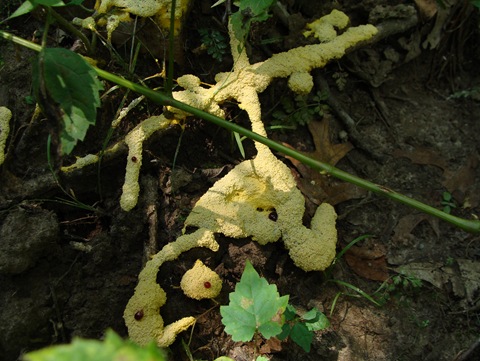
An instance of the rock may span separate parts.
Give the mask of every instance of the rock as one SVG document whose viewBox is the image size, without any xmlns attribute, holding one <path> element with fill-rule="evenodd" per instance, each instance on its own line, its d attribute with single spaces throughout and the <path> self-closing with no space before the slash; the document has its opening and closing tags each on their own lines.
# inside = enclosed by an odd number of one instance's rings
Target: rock
<svg viewBox="0 0 480 361">
<path fill-rule="evenodd" d="M 59 229 L 58 221 L 56 215 L 52 212 L 38 208 L 30 209 L 19 207 L 11 211 L 6 217 L 0 229 L 0 274 L 18 274 L 23 272 L 33 266 L 42 255 L 51 251 L 52 245 L 55 245 L 58 237 Z"/>
</svg>

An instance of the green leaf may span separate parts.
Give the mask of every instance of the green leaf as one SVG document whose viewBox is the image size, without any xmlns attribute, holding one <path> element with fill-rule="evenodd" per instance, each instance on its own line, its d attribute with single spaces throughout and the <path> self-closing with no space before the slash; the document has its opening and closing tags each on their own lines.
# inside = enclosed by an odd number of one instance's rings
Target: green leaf
<svg viewBox="0 0 480 361">
<path fill-rule="evenodd" d="M 285 323 L 282 327 L 282 332 L 276 336 L 280 341 L 282 341 L 286 339 L 290 334 L 292 329 L 292 327 L 289 323 Z"/>
<path fill-rule="evenodd" d="M 312 309 L 304 314 L 301 318 L 306 321 L 310 321 L 314 322 L 319 318 L 319 314 L 321 314 L 321 312 L 316 308 L 312 308 Z"/>
<path fill-rule="evenodd" d="M 146 347 L 141 347 L 130 341 L 125 341 L 112 331 L 108 329 L 104 341 L 82 339 L 78 338 L 74 339 L 71 344 L 52 346 L 36 351 L 30 352 L 23 356 L 23 360 L 28 361 L 110 361 L 114 360 L 131 361 L 167 361 L 166 357 L 163 352 L 152 343 Z"/>
<path fill-rule="evenodd" d="M 16 11 L 9 16 L 8 19 L 11 19 L 20 16 L 24 15 L 32 11 L 37 7 L 40 5 L 47 6 L 57 7 L 59 6 L 63 6 L 67 5 L 62 1 L 58 0 L 27 0 L 19 6 Z"/>
<path fill-rule="evenodd" d="M 256 356 L 258 357 L 254 360 L 257 361 L 269 361 L 269 359 L 267 357 L 263 356 Z"/>
<path fill-rule="evenodd" d="M 295 308 L 295 307 L 290 304 L 288 304 L 286 309 L 284 313 L 285 321 L 291 321 L 295 319 L 297 312 Z"/>
<path fill-rule="evenodd" d="M 450 192 L 445 191 L 444 193 L 443 191 L 443 200 L 448 202 L 449 201 L 452 199 L 452 196 Z"/>
<path fill-rule="evenodd" d="M 318 309 L 314 308 L 306 314 L 301 317 L 305 320 L 305 325 L 308 329 L 310 331 L 316 331 L 325 329 L 329 327 L 330 323 L 326 315 L 321 312 Z M 313 318 L 309 319 L 305 318 L 307 314 L 313 313 L 312 312 L 316 315 Z M 311 316 L 310 314 L 309 317 Z"/>
<path fill-rule="evenodd" d="M 290 335 L 291 339 L 301 347 L 304 351 L 309 352 L 313 338 L 313 332 L 309 330 L 305 324 L 301 323 L 297 323 L 295 324 L 294 324 L 290 333 Z"/>
<path fill-rule="evenodd" d="M 243 274 L 239 283 L 235 286 L 235 291 L 231 293 L 229 297 L 230 301 L 229 306 L 220 306 L 220 312 L 222 316 L 222 322 L 225 326 L 225 331 L 232 336 L 232 340 L 246 342 L 251 341 L 255 333 L 259 332 L 267 339 L 281 333 L 283 322 L 283 315 L 288 303 L 288 296 L 280 297 L 276 285 L 269 285 L 265 279 L 260 277 L 251 264 L 247 261 Z"/>
<path fill-rule="evenodd" d="M 242 0 L 239 4 L 239 10 L 231 15 L 231 22 L 236 38 L 242 43 L 244 43 L 250 30 L 250 26 L 252 22 L 261 22 L 267 20 L 270 16 L 268 12 L 270 8 L 275 2 L 277 0 Z"/>
<path fill-rule="evenodd" d="M 54 108 L 49 114 L 54 114 L 60 123 L 61 152 L 68 155 L 73 149 L 79 140 L 83 140 L 90 125 L 96 124 L 96 111 L 100 104 L 99 92 L 103 87 L 97 78 L 95 70 L 79 55 L 66 49 L 58 48 L 46 48 L 41 51 L 33 68 L 33 83 L 36 94 L 41 94 L 36 99 L 44 99 L 44 107 Z"/>
</svg>

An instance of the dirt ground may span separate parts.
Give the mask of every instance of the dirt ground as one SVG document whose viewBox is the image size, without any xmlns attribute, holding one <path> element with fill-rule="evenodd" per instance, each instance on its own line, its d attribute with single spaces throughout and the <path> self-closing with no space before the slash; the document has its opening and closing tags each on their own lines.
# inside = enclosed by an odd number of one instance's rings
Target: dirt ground
<svg viewBox="0 0 480 361">
<path fill-rule="evenodd" d="M 43 115 L 33 118 L 35 106 L 30 101 L 32 52 L 2 40 L 0 44 L 0 105 L 9 107 L 13 114 L 6 160 L 0 171 L 0 361 L 16 360 L 25 352 L 80 337 L 100 339 L 108 327 L 126 338 L 127 332 L 122 316 L 148 252 L 159 249 L 179 236 L 190 210 L 207 189 L 243 159 L 230 133 L 199 119 L 190 119 L 183 130 L 179 125 L 148 141 L 144 151 L 139 204 L 130 212 L 121 211 L 119 203 L 125 168 L 125 150 L 98 166 L 54 178 L 47 164 L 46 141 L 55 128 Z M 223 329 L 218 305 L 228 303 L 228 295 L 240 278 L 246 260 L 250 260 L 256 269 L 302 312 L 317 307 L 327 315 L 332 326 L 316 334 L 309 354 L 289 340 L 267 354 L 273 360 L 480 360 L 480 237 L 393 201 L 347 185 L 328 176 L 315 174 L 292 160 L 277 154 L 291 169 L 306 200 L 305 225 L 320 202 L 330 202 L 338 212 L 338 252 L 357 237 L 367 235 L 326 272 L 304 272 L 295 266 L 280 242 L 262 246 L 248 239 L 234 240 L 218 235 L 220 249 L 217 253 L 195 249 L 162 266 L 157 279 L 169 298 L 161 312 L 166 324 L 191 314 L 198 319 L 192 333 L 184 331 L 171 348 L 171 360 L 189 360 L 180 339 L 188 343 L 194 359 L 212 360 L 224 354 L 238 361 L 253 359 L 251 345 L 233 342 Z M 450 1 L 451 7 L 436 7 L 437 14 L 430 13 L 425 1 L 303 1 L 281 0 L 291 17 L 288 25 L 276 14 L 264 24 L 252 27 L 249 51 L 254 62 L 297 46 L 304 23 L 338 8 L 348 14 L 353 26 L 373 21 L 389 29 L 389 35 L 361 47 L 314 73 L 315 92 L 329 92 L 318 113 L 310 113 L 308 125 L 297 124 L 296 129 L 269 129 L 269 137 L 316 156 L 328 154 L 337 159 L 337 167 L 441 209 L 449 204 L 451 214 L 474 220 L 480 213 L 480 88 L 479 12 L 467 1 Z M 224 7 L 211 10 L 209 1 L 197 0 L 187 19 L 183 38 L 178 41 L 176 75 L 192 73 L 211 83 L 217 71 L 228 71 L 233 63 L 227 54 L 218 62 L 202 49 L 198 30 L 207 26 L 227 36 L 222 20 Z M 218 273 L 225 284 L 216 302 L 189 300 L 178 288 L 182 275 L 199 258 Z M 73 152 L 76 157 L 100 151 L 125 92 L 118 90 L 103 97 L 97 123 Z M 278 111 L 285 111 L 282 96 L 290 97 L 284 80 L 278 80 L 260 95 L 266 127 L 278 124 Z M 108 144 L 118 141 L 140 121 L 162 112 L 162 107 L 145 101 L 131 112 Z M 31 40 L 43 25 L 41 12 L 0 25 L 2 29 Z M 148 53 L 141 53 L 136 70 L 139 79 L 161 70 Z M 50 28 L 52 45 L 70 47 L 76 39 Z M 108 70 L 121 73 L 122 69 L 101 46 L 99 52 Z M 245 116 L 231 103 L 225 106 L 231 118 L 248 127 Z M 117 45 L 118 53 L 128 59 L 129 43 Z M 253 145 L 245 140 L 246 158 L 255 157 Z M 56 166 L 71 164 L 74 156 L 54 160 Z M 1 8 L 3 18 L 18 5 L 14 2 Z M 377 305 L 344 283 L 370 294 Z M 90 208 L 69 204 L 72 195 Z M 66 11 L 66 18 L 85 15 Z M 135 95 L 126 94 L 127 103 Z"/>
</svg>

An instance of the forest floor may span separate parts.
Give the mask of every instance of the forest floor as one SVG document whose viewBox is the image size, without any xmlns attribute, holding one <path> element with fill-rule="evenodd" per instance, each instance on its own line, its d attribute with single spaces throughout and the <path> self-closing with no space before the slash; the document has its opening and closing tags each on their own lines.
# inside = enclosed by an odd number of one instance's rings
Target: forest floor
<svg viewBox="0 0 480 361">
<path fill-rule="evenodd" d="M 0 361 L 14 361 L 25 352 L 80 337 L 100 339 L 108 327 L 127 338 L 123 312 L 136 286 L 148 246 L 158 250 L 181 235 L 184 221 L 200 196 L 243 159 L 231 133 L 200 119 L 193 119 L 147 141 L 140 178 L 142 191 L 138 205 L 129 213 L 120 209 L 119 202 L 125 170 L 125 150 L 118 156 L 70 175 L 54 178 L 46 161 L 47 137 L 54 129 L 44 117 L 33 118 L 31 67 L 33 52 L 2 40 L 0 44 L 0 106 L 7 106 L 13 113 L 6 160 L 0 171 Z M 338 251 L 358 237 L 367 235 L 326 272 L 305 272 L 295 266 L 281 242 L 261 246 L 250 239 L 230 239 L 219 235 L 219 252 L 193 250 L 162 266 L 157 279 L 169 298 L 161 312 L 166 324 L 188 315 L 198 318 L 193 331 L 183 332 L 171 347 L 174 360 L 190 360 L 179 339 L 186 340 L 195 359 L 211 360 L 224 354 L 239 361 L 252 359 L 252 345 L 234 342 L 224 331 L 218 305 L 225 303 L 241 276 L 246 260 L 284 295 L 290 295 L 290 302 L 301 312 L 316 307 L 327 315 L 331 327 L 316 333 L 309 354 L 290 340 L 265 352 L 273 360 L 480 360 L 478 343 L 480 332 L 480 237 L 398 203 L 304 168 L 292 159 L 276 154 L 291 169 L 306 200 L 305 225 L 309 222 L 317 206 L 324 201 L 334 205 L 337 213 Z M 249 56 L 253 63 L 294 47 L 304 24 L 337 8 L 349 16 L 353 27 L 371 20 L 392 25 L 393 33 L 313 72 L 315 88 L 311 96 L 300 98 L 289 92 L 285 80 L 276 80 L 259 96 L 269 137 L 318 158 L 334 157 L 339 168 L 406 195 L 460 217 L 474 219 L 480 214 L 480 50 L 479 13 L 468 1 L 451 1 L 451 7 L 436 8 L 436 15 L 429 14 L 424 1 L 403 1 L 400 8 L 385 0 L 347 1 L 281 1 L 291 16 L 290 26 L 275 16 L 251 29 Z M 186 19 L 183 37 L 177 42 L 175 76 L 193 73 L 210 85 L 218 71 L 230 71 L 233 61 L 226 52 L 216 61 L 204 49 L 199 31 L 213 31 L 227 39 L 222 6 L 211 10 L 209 1 L 197 0 Z M 97 123 L 72 153 L 77 156 L 99 152 L 118 110 L 137 96 L 119 89 L 103 96 Z M 217 300 L 191 301 L 178 290 L 181 277 L 199 257 L 220 275 L 225 285 Z M 126 133 L 147 117 L 162 113 L 162 107 L 145 100 L 129 113 L 108 144 L 122 140 Z M 31 41 L 44 25 L 41 12 L 10 21 L 1 28 Z M 141 52 L 135 68 L 137 80 L 161 72 L 161 67 L 148 52 Z M 53 26 L 49 35 L 53 46 L 71 47 L 75 39 Z M 248 128 L 248 119 L 233 103 L 224 105 L 230 119 Z M 100 45 L 107 70 L 121 73 L 122 69 Z M 117 52 L 128 61 L 130 49 L 128 34 L 117 45 Z M 256 156 L 252 141 L 243 141 L 247 159 Z M 66 203 L 72 196 L 91 207 L 86 209 Z M 345 282 L 370 295 L 377 304 L 346 286 Z M 68 9 L 64 14 L 68 18 L 85 15 Z M 3 19 L 15 4 L 1 7 Z M 158 78 L 146 83 L 151 87 L 163 85 Z M 163 54 L 165 46 L 156 44 L 155 54 Z M 72 164 L 73 155 L 61 160 L 62 165 Z M 412 22 L 412 12 L 419 18 Z"/>
</svg>

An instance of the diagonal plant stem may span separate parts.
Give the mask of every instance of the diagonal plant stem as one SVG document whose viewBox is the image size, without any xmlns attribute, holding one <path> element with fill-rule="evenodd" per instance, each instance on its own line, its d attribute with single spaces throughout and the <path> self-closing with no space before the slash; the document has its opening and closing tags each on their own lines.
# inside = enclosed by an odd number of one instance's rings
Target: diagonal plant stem
<svg viewBox="0 0 480 361">
<path fill-rule="evenodd" d="M 240 126 L 176 100 L 160 92 L 148 88 L 98 68 L 94 67 L 98 75 L 106 80 L 113 82 L 121 86 L 143 95 L 155 102 L 162 105 L 175 107 L 198 117 L 258 142 L 263 144 L 274 150 L 291 157 L 320 172 L 325 172 L 339 179 L 358 186 L 372 192 L 386 197 L 448 222 L 455 226 L 468 232 L 480 234 L 480 220 L 469 220 L 454 216 L 383 186 L 374 183 L 363 179 L 348 173 L 329 164 L 314 159 L 254 132 Z M 0 30 L 0 36 L 6 39 L 36 51 L 40 51 L 41 47 L 38 45 Z"/>
</svg>

